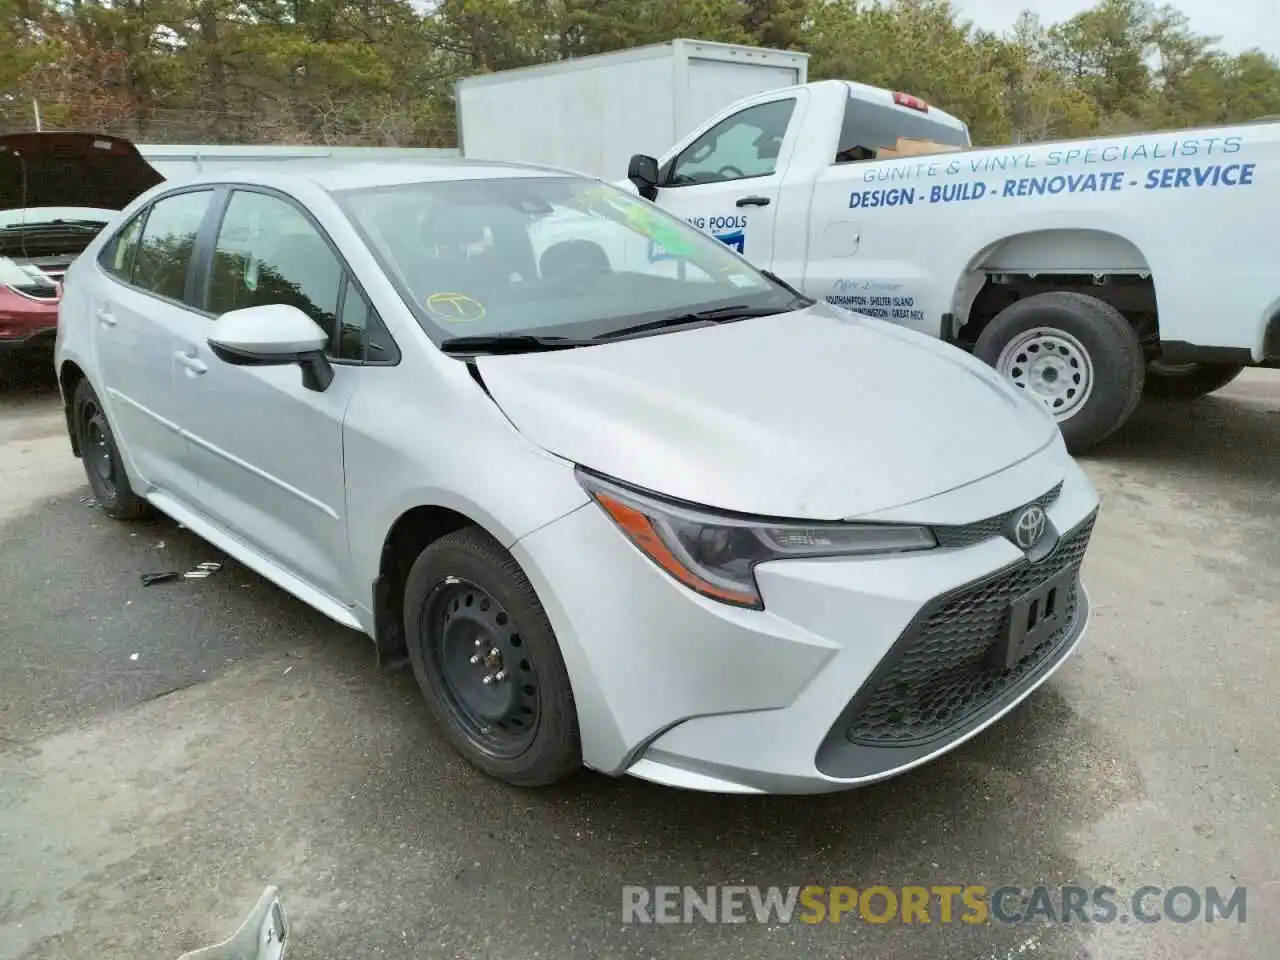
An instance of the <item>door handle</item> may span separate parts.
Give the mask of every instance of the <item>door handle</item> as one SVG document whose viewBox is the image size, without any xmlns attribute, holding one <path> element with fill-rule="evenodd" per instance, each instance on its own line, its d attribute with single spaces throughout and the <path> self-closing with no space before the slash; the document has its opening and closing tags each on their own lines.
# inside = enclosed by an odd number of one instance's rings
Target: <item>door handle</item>
<svg viewBox="0 0 1280 960">
<path fill-rule="evenodd" d="M 204 374 L 207 370 L 206 364 L 197 357 L 180 350 L 174 351 L 175 359 L 191 373 L 197 375 Z"/>
<path fill-rule="evenodd" d="M 737 207 L 757 206 L 761 207 L 770 205 L 770 198 L 761 196 L 748 196 L 737 199 L 736 204 Z"/>
<path fill-rule="evenodd" d="M 114 327 L 118 322 L 112 313 L 106 307 L 99 307 L 96 311 L 96 317 L 101 324 L 105 326 Z"/>
</svg>

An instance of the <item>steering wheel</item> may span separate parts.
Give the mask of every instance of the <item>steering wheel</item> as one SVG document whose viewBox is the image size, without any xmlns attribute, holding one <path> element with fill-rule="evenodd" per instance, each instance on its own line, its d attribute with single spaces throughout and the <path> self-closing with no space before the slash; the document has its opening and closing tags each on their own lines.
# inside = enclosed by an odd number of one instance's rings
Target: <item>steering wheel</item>
<svg viewBox="0 0 1280 960">
<path fill-rule="evenodd" d="M 727 179 L 736 179 L 745 177 L 744 172 L 733 166 L 727 165 L 719 168 L 718 175 Z"/>
</svg>

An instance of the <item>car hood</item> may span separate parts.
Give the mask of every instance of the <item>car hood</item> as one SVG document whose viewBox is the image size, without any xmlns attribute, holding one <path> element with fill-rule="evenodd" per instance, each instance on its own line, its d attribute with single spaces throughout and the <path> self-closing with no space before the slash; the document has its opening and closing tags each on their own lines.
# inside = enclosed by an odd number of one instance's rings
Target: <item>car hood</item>
<svg viewBox="0 0 1280 960">
<path fill-rule="evenodd" d="M 165 180 L 128 140 L 88 133 L 23 133 L 0 136 L 0 211 L 44 207 L 87 207 L 120 211 L 145 190 Z"/>
<path fill-rule="evenodd" d="M 492 397 L 518 430 L 548 451 L 632 485 L 705 506 L 766 516 L 837 520 L 885 510 L 955 489 L 1010 467 L 1053 442 L 1058 426 L 984 365 L 958 349 L 909 330 L 819 304 L 802 311 L 557 352 L 478 357 L 477 367 Z"/>
</svg>

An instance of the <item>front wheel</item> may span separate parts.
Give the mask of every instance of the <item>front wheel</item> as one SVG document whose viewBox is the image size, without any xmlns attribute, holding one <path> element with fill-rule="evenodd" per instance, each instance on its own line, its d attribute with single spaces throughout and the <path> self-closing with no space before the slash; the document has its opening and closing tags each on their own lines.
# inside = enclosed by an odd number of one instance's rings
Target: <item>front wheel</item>
<svg viewBox="0 0 1280 960">
<path fill-rule="evenodd" d="M 1098 444 L 1128 420 L 1142 395 L 1145 366 L 1142 348 L 1130 323 L 1113 306 L 1094 297 L 1066 290 L 1033 295 L 1015 302 L 996 316 L 979 335 L 973 354 L 1044 406 L 1056 419 L 1069 449 L 1075 454 Z"/>
<path fill-rule="evenodd" d="M 1181 364 L 1173 364 L 1155 360 L 1148 365 L 1145 383 L 1145 393 L 1149 396 L 1164 400 L 1180 401 L 1196 399 L 1220 389 L 1236 379 L 1245 368 L 1243 365 L 1234 364 L 1189 362 Z"/>
<path fill-rule="evenodd" d="M 468 527 L 444 536 L 425 548 L 412 567 L 406 584 L 404 613 L 410 658 L 414 672 L 433 714 L 457 749 L 476 766 L 492 776 L 517 786 L 546 786 L 565 779 L 581 767 L 579 728 L 571 687 L 554 631 L 529 581 L 513 557 L 479 527 Z"/>
</svg>

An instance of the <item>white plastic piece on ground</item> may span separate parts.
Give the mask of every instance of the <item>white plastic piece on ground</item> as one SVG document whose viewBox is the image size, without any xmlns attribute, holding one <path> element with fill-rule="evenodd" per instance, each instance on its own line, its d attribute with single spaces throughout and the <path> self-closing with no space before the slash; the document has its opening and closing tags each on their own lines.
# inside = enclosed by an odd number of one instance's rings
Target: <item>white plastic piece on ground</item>
<svg viewBox="0 0 1280 960">
<path fill-rule="evenodd" d="M 234 936 L 222 943 L 183 954 L 178 960 L 283 960 L 287 948 L 288 926 L 284 910 L 276 886 L 268 886 L 253 909 Z"/>
</svg>

